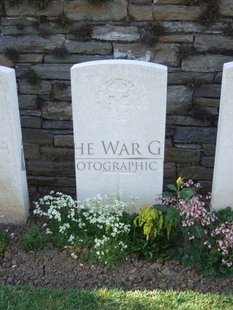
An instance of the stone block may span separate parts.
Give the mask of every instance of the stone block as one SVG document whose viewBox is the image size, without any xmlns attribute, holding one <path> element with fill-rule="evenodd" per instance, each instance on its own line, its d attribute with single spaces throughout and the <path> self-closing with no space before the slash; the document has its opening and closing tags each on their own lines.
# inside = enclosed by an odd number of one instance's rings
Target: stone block
<svg viewBox="0 0 233 310">
<path fill-rule="evenodd" d="M 216 128 L 206 127 L 208 128 L 196 127 L 189 127 L 191 128 L 185 127 L 176 127 L 176 132 L 174 137 L 174 141 L 180 143 L 207 143 L 214 144 L 216 141 L 216 136 L 217 132 Z"/>
<path fill-rule="evenodd" d="M 36 64 L 38 65 L 34 65 L 33 68 L 38 75 L 39 75 L 41 79 L 47 79 L 66 80 L 70 80 L 70 69 L 72 65 L 70 64 Z"/>
<path fill-rule="evenodd" d="M 85 0 L 77 0 L 75 1 L 64 1 L 64 11 L 68 18 L 74 21 L 90 20 L 93 21 L 120 21 L 127 17 L 127 0 L 115 0 L 109 1 L 105 3 L 97 5 L 91 3 Z"/>
<path fill-rule="evenodd" d="M 37 110 L 38 107 L 37 102 L 37 96 L 35 95 L 27 95 L 19 94 L 19 108 L 22 110 Z"/>
<path fill-rule="evenodd" d="M 75 175 L 75 169 L 74 162 L 56 162 L 44 160 L 28 160 L 26 163 L 28 175 L 31 176 L 56 177 L 60 176 L 61 177 L 74 177 Z"/>
<path fill-rule="evenodd" d="M 156 43 L 154 50 L 154 54 L 152 58 L 152 62 L 163 64 L 169 66 L 175 66 L 173 67 L 179 66 L 179 61 L 177 55 L 178 49 L 179 51 L 179 47 L 177 44 L 159 43 L 157 45 Z"/>
<path fill-rule="evenodd" d="M 164 166 L 164 177 L 166 178 L 170 178 L 175 180 L 176 176 L 176 165 L 173 163 L 165 163 Z"/>
<path fill-rule="evenodd" d="M 220 14 L 224 16 L 225 17 L 233 17 L 233 2 L 230 0 L 220 0 L 219 6 L 220 10 Z"/>
<path fill-rule="evenodd" d="M 57 147 L 74 147 L 74 140 L 73 135 L 67 135 L 61 134 L 59 135 L 55 135 L 54 138 L 54 145 Z"/>
<path fill-rule="evenodd" d="M 44 188 L 47 186 L 51 186 L 51 188 L 46 188 L 46 190 L 44 189 L 43 193 L 46 194 L 47 194 L 52 190 L 57 191 L 61 191 L 64 193 L 68 191 L 64 188 L 67 187 L 74 187 L 71 192 L 69 189 L 68 192 L 69 196 L 70 194 L 75 192 L 75 178 L 62 177 L 56 177 L 50 176 L 52 177 L 40 176 L 29 176 L 28 179 L 29 184 L 31 185 L 40 186 Z"/>
<path fill-rule="evenodd" d="M 163 5 L 156 5 L 156 3 L 153 7 L 153 18 L 156 20 L 169 20 L 180 21 L 178 20 L 185 21 L 195 21 L 199 18 L 202 13 L 202 8 L 198 6 L 191 6 L 193 7 L 182 5 L 171 5 L 167 4 Z"/>
<path fill-rule="evenodd" d="M 26 160 L 31 159 L 38 159 L 40 158 L 39 145 L 30 145 L 26 143 L 24 143 L 24 150 L 25 158 Z"/>
<path fill-rule="evenodd" d="M 97 40 L 110 41 L 120 41 L 133 42 L 138 40 L 140 36 L 139 32 L 137 27 L 133 26 L 129 27 L 117 26 L 111 26 L 107 25 L 109 26 L 102 26 L 96 27 L 93 29 L 92 38 Z"/>
<path fill-rule="evenodd" d="M 37 84 L 36 85 L 32 85 L 25 80 L 23 79 L 22 78 L 19 82 L 19 86 L 20 94 L 25 95 L 39 95 L 50 94 L 51 90 L 51 83 L 48 81 L 43 80 L 39 80 Z"/>
<path fill-rule="evenodd" d="M 205 167 L 212 168 L 214 167 L 214 157 L 209 157 L 205 156 L 207 157 L 202 157 L 201 161 L 201 165 Z M 211 179 L 212 181 L 212 178 Z"/>
<path fill-rule="evenodd" d="M 138 21 L 153 21 L 153 6 L 143 5 L 145 6 L 137 5 L 129 5 L 128 11 L 129 15 L 133 20 Z"/>
<path fill-rule="evenodd" d="M 53 135 L 51 131 L 38 129 L 31 129 L 25 128 L 22 130 L 23 138 L 23 142 L 28 144 L 31 145 L 52 145 L 53 139 Z"/>
<path fill-rule="evenodd" d="M 148 61 L 152 61 L 154 56 L 155 52 L 153 48 L 147 48 L 147 47 L 140 44 L 113 44 L 114 55 L 114 59 L 128 59 L 137 60 Z"/>
<path fill-rule="evenodd" d="M 29 116 L 21 116 L 21 123 L 22 127 L 27 128 L 41 128 L 41 119 L 37 117 Z"/>
<path fill-rule="evenodd" d="M 74 54 L 70 54 L 63 58 L 57 58 L 53 55 L 46 55 L 44 58 L 44 62 L 47 63 L 64 63 L 62 64 L 69 63 L 80 63 L 90 61 L 101 60 L 112 59 L 113 57 L 113 55 L 86 55 Z"/>
<path fill-rule="evenodd" d="M 202 152 L 207 156 L 214 156 L 215 154 L 215 145 L 213 144 L 203 144 L 202 148 Z"/>
<path fill-rule="evenodd" d="M 159 42 L 166 43 L 193 43 L 194 38 L 192 34 L 174 34 L 172 35 L 165 35 L 161 36 L 158 38 Z"/>
<path fill-rule="evenodd" d="M 100 42 L 80 42 L 72 40 L 67 40 L 65 46 L 70 53 L 80 54 L 95 55 L 107 55 L 112 54 L 112 46 L 110 43 Z"/>
<path fill-rule="evenodd" d="M 74 161 L 74 149 L 68 148 L 61 148 L 53 147 L 41 146 L 40 149 L 41 159 L 51 161 L 57 162 L 72 161 L 70 162 Z"/>
<path fill-rule="evenodd" d="M 222 71 L 223 65 L 226 62 L 228 62 L 232 60 L 232 56 L 220 55 L 212 54 L 208 54 L 206 55 L 198 55 L 190 56 L 183 60 L 182 63 L 182 70 L 186 71 L 199 72 L 211 72 Z"/>
<path fill-rule="evenodd" d="M 26 16 L 24 17 L 33 16 L 31 17 L 44 15 L 49 17 L 53 16 L 55 17 L 61 14 L 63 10 L 63 1 L 52 1 L 47 7 L 43 9 L 39 9 L 36 5 L 33 5 L 33 2 L 29 4 L 28 1 L 24 0 L 12 6 L 6 2 L 6 13 L 8 17 L 12 17 Z"/>
<path fill-rule="evenodd" d="M 42 123 L 42 128 L 47 129 L 60 129 L 58 130 L 70 129 L 72 130 L 73 129 L 73 125 L 72 121 L 65 121 L 43 120 Z"/>
<path fill-rule="evenodd" d="M 221 86 L 217 84 L 206 84 L 199 86 L 195 92 L 195 97 L 201 97 L 206 98 L 204 97 L 211 98 L 220 98 L 220 96 Z"/>
<path fill-rule="evenodd" d="M 193 103 L 198 106 L 205 107 L 213 107 L 218 108 L 219 106 L 219 101 L 220 101 L 219 99 L 209 98 L 194 98 Z"/>
<path fill-rule="evenodd" d="M 232 51 L 233 47 L 233 43 L 232 38 L 219 35 L 197 35 L 195 36 L 194 47 L 197 51 L 204 52 L 209 51 L 207 52 L 214 51 L 224 51 L 224 52 L 228 51 Z"/>
<path fill-rule="evenodd" d="M 177 165 L 178 175 L 180 175 L 185 179 L 201 180 L 205 180 L 212 181 L 213 173 L 213 169 L 210 169 L 198 166 L 199 165 L 185 165 L 179 164 Z"/>
<path fill-rule="evenodd" d="M 189 85 L 201 83 L 212 83 L 214 79 L 214 75 L 213 73 L 209 73 L 189 72 L 185 72 L 180 71 L 176 72 L 169 72 L 168 75 L 168 84 L 189 84 Z"/>
<path fill-rule="evenodd" d="M 56 120 L 71 120 L 72 118 L 72 107 L 70 103 L 66 102 L 61 102 L 55 101 L 53 102 L 47 102 L 42 104 L 42 110 L 41 108 L 42 113 L 42 117 L 45 119 Z"/>
<path fill-rule="evenodd" d="M 185 149 L 181 148 L 171 147 L 173 148 L 166 148 L 165 151 L 165 162 L 178 163 L 198 163 L 200 159 L 200 150 Z"/>
<path fill-rule="evenodd" d="M 178 85 L 174 86 L 168 86 L 167 107 L 167 114 L 175 114 L 182 115 L 187 114 L 190 110 L 190 108 L 192 101 L 193 90 L 190 88 L 186 86 L 181 85 Z"/>
<path fill-rule="evenodd" d="M 208 126 L 212 123 L 209 121 L 207 121 L 199 120 L 189 116 L 179 116 L 167 115 L 166 122 L 168 125 L 193 126 Z"/>
</svg>

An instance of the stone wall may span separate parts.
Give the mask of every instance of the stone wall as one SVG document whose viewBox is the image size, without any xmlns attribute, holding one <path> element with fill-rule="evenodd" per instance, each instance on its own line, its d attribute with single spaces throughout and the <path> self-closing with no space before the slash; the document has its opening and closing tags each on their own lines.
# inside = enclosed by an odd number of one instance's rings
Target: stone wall
<svg viewBox="0 0 233 310">
<path fill-rule="evenodd" d="M 222 68 L 224 62 L 233 61 L 233 0 L 106 0 L 96 4 L 94 0 L 61 1 L 39 0 L 35 1 L 23 0 L 0 0 L 1 9 L 0 38 L 0 65 L 16 68 L 20 109 L 29 188 L 32 198 L 53 189 L 75 194 L 75 178 L 70 88 L 70 69 L 73 64 L 87 61 L 105 59 L 138 59 L 163 64 L 169 66 L 165 169 L 165 182 L 174 181 L 177 175 L 202 181 L 203 190 L 210 190 L 212 180 Z"/>
</svg>

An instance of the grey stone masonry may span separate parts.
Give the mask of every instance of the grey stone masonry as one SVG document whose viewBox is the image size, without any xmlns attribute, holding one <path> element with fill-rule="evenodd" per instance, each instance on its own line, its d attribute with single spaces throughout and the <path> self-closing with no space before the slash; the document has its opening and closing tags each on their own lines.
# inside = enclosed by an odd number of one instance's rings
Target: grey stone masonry
<svg viewBox="0 0 233 310">
<path fill-rule="evenodd" d="M 73 128 L 70 82 L 70 68 L 75 64 L 89 61 L 113 59 L 128 59 L 148 61 L 168 66 L 168 92 L 166 130 L 167 141 L 164 174 L 165 183 L 172 181 L 179 175 L 196 179 L 204 184 L 204 189 L 211 191 L 214 155 L 223 64 L 233 60 L 233 28 L 232 24 L 233 0 L 219 0 L 218 14 L 210 22 L 206 16 L 208 25 L 201 22 L 201 16 L 206 12 L 203 1 L 196 5 L 189 5 L 183 0 L 110 0 L 97 5 L 86 0 L 51 0 L 45 8 L 38 8 L 34 1 L 22 0 L 14 5 L 9 5 L 9 1 L 2 0 L 0 6 L 0 65 L 14 68 L 16 72 L 18 95 L 29 190 L 32 195 L 38 195 L 53 189 L 75 194 Z"/>
</svg>

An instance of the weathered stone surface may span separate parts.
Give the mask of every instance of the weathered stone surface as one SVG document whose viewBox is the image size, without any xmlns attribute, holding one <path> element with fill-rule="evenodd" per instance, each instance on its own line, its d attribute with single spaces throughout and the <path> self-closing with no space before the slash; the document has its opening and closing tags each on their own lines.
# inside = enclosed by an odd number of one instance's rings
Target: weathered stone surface
<svg viewBox="0 0 233 310">
<path fill-rule="evenodd" d="M 168 86 L 167 101 L 167 114 L 176 114 L 180 115 L 185 114 L 190 110 L 191 101 L 192 101 L 193 90 L 191 88 L 184 86 L 178 85 L 176 86 Z"/>
<path fill-rule="evenodd" d="M 112 54 L 112 47 L 110 43 L 96 42 L 81 42 L 69 40 L 67 40 L 65 46 L 70 53 L 82 54 L 93 55 L 107 55 Z"/>
<path fill-rule="evenodd" d="M 219 99 L 207 98 L 194 98 L 193 102 L 195 105 L 208 107 L 213 107 L 218 108 L 219 106 L 219 101 L 220 101 Z"/>
<path fill-rule="evenodd" d="M 170 125 L 175 125 L 192 126 L 201 126 L 201 127 L 210 125 L 210 123 L 212 122 L 208 121 L 199 120 L 189 116 L 174 116 L 168 115 L 166 119 L 167 124 Z"/>
<path fill-rule="evenodd" d="M 50 38 L 42 38 L 41 36 L 33 35 L 13 36 L 1 36 L 0 39 L 0 52 L 2 53 L 8 47 L 13 47 L 17 49 L 22 53 L 27 53 L 34 52 L 36 51 L 37 53 L 49 51 L 54 50 L 57 46 L 61 46 L 65 41 L 65 36 L 63 35 L 57 34 L 59 35 L 55 35 L 48 37 Z"/>
<path fill-rule="evenodd" d="M 27 81 L 22 79 L 21 81 L 20 79 L 19 85 L 20 93 L 23 94 L 40 95 L 45 94 L 49 94 L 51 90 L 51 84 L 49 81 L 41 80 L 35 85 L 32 85 L 27 82 Z"/>
<path fill-rule="evenodd" d="M 232 38 L 219 35 L 196 35 L 195 38 L 194 44 L 194 48 L 198 51 L 202 52 L 209 51 L 232 51 L 233 47 L 233 42 Z"/>
<path fill-rule="evenodd" d="M 9 5 L 6 1 L 6 10 L 7 16 L 39 16 L 43 15 L 48 16 L 57 16 L 62 13 L 63 9 L 63 5 L 62 1 L 52 1 L 47 7 L 43 9 L 38 9 L 37 5 L 30 4 L 25 0 L 22 1 L 21 2 L 13 6 Z"/>
<path fill-rule="evenodd" d="M 217 131 L 216 128 L 212 128 L 192 127 L 178 127 L 180 128 L 176 128 L 176 132 L 174 137 L 174 141 L 180 143 L 215 143 L 216 141 L 216 135 Z"/>
<path fill-rule="evenodd" d="M 43 160 L 28 160 L 26 164 L 28 173 L 31 176 L 38 176 L 55 177 L 59 176 L 66 177 L 74 177 L 75 173 L 74 164 L 74 162 L 65 162 L 67 161 L 62 162 L 58 162 Z"/>
<path fill-rule="evenodd" d="M 19 25 L 24 26 L 33 26 L 37 20 L 37 18 L 31 17 L 2 17 L 1 20 L 1 24 L 3 27 L 6 26 L 15 26 Z"/>
<path fill-rule="evenodd" d="M 221 84 L 222 80 L 222 72 L 218 72 L 220 73 L 217 73 L 215 77 L 214 82 L 215 83 Z"/>
<path fill-rule="evenodd" d="M 129 5 L 128 11 L 131 18 L 132 18 L 137 21 L 152 21 L 153 19 L 153 6 L 149 6 L 147 5 L 143 6 L 135 5 Z"/>
<path fill-rule="evenodd" d="M 52 190 L 58 191 L 61 191 L 61 187 L 62 188 L 62 192 L 70 195 L 70 194 L 75 192 L 75 178 L 62 177 L 56 177 L 50 176 L 52 177 L 40 176 L 29 176 L 28 179 L 29 184 L 32 185 L 43 186 L 43 189 L 42 191 L 40 188 L 40 193 L 46 194 Z M 51 186 L 51 189 L 47 188 L 45 189 L 44 187 L 46 186 Z M 69 187 L 68 193 L 65 187 Z M 74 187 L 71 192 L 70 188 L 72 186 Z"/>
<path fill-rule="evenodd" d="M 93 5 L 85 0 L 77 0 L 75 1 L 64 1 L 64 11 L 68 18 L 75 21 L 87 20 L 96 21 L 119 21 L 125 18 L 127 14 L 127 0 L 117 0 L 107 1 L 106 3 L 98 5 L 93 4 Z"/>
<path fill-rule="evenodd" d="M 187 163 L 198 163 L 200 158 L 200 151 L 198 150 L 194 150 L 177 148 L 173 147 L 174 148 L 166 148 L 165 151 L 165 162 Z"/>
<path fill-rule="evenodd" d="M 52 145 L 53 139 L 53 135 L 51 131 L 38 129 L 32 129 L 24 128 L 22 131 L 23 138 L 23 142 L 28 144 L 31 145 Z"/>
<path fill-rule="evenodd" d="M 74 140 L 73 135 L 66 135 L 62 134 L 60 135 L 55 135 L 54 138 L 54 145 L 58 147 L 74 147 Z"/>
<path fill-rule="evenodd" d="M 25 95 L 19 94 L 19 108 L 23 110 L 36 110 L 38 107 L 36 102 L 37 98 L 37 96 L 35 95 Z"/>
<path fill-rule="evenodd" d="M 131 42 L 136 41 L 139 39 L 140 35 L 137 27 L 131 26 L 132 27 L 114 26 L 98 26 L 100 27 L 95 27 L 92 34 L 92 38 L 94 39 L 108 41 L 124 41 Z"/>
<path fill-rule="evenodd" d="M 30 54 L 26 53 L 28 54 L 21 54 L 20 56 L 19 63 L 39 63 L 43 62 L 44 56 L 44 54 Z"/>
<path fill-rule="evenodd" d="M 184 0 L 153 0 L 151 1 L 155 4 L 184 4 Z"/>
<path fill-rule="evenodd" d="M 43 104 L 42 105 L 42 116 L 44 119 L 59 120 L 71 120 L 72 118 L 72 107 L 70 103 L 64 102 L 47 102 Z"/>
<path fill-rule="evenodd" d="M 176 177 L 176 165 L 173 163 L 165 163 L 164 166 L 164 177 L 167 178 L 175 179 Z"/>
<path fill-rule="evenodd" d="M 217 84 L 205 84 L 198 87 L 195 93 L 195 97 L 199 97 L 216 98 L 220 98 L 220 96 L 221 86 Z"/>
<path fill-rule="evenodd" d="M 39 117 L 27 116 L 21 116 L 21 126 L 27 128 L 41 128 L 41 119 Z"/>
<path fill-rule="evenodd" d="M 203 153 L 207 156 L 213 156 L 215 153 L 215 145 L 213 144 L 203 144 L 202 149 Z"/>
<path fill-rule="evenodd" d="M 114 54 L 114 59 L 131 59 L 135 60 L 152 61 L 154 54 L 155 53 L 153 48 L 148 48 L 142 45 L 136 44 L 113 44 Z"/>
<path fill-rule="evenodd" d="M 179 61 L 177 55 L 177 54 L 179 47 L 177 44 L 159 43 L 155 46 L 154 50 L 154 54 L 152 58 L 152 62 L 153 62 L 166 65 L 169 66 L 179 66 Z"/>
<path fill-rule="evenodd" d="M 188 166 L 186 165 L 178 164 L 177 168 L 178 170 L 178 175 L 180 175 L 184 178 L 186 179 L 201 180 L 210 180 L 211 182 L 213 175 L 213 169 L 209 169 L 195 165 L 190 166 L 189 164 Z"/>
<path fill-rule="evenodd" d="M 130 3 L 135 4 L 152 4 L 153 2 L 153 0 L 130 0 Z"/>
<path fill-rule="evenodd" d="M 202 166 L 212 168 L 214 167 L 214 157 L 202 157 L 201 162 Z"/>
<path fill-rule="evenodd" d="M 194 39 L 192 34 L 176 34 L 174 35 L 164 35 L 159 37 L 159 42 L 168 43 L 192 43 Z"/>
<path fill-rule="evenodd" d="M 0 54 L 0 64 L 1 66 L 10 67 L 14 67 L 14 63 L 3 54 Z M 0 40 L 1 42 L 1 38 Z"/>
<path fill-rule="evenodd" d="M 232 56 L 218 55 L 214 55 L 208 54 L 206 55 L 198 55 L 190 56 L 183 60 L 182 64 L 182 68 L 184 71 L 203 72 L 211 72 L 222 71 L 223 65 L 226 62 L 228 62 L 232 60 Z"/>
<path fill-rule="evenodd" d="M 42 124 L 42 128 L 47 129 L 57 129 L 61 130 L 66 129 L 73 129 L 73 123 L 70 121 L 55 121 L 51 120 L 47 121 L 48 120 L 43 120 Z"/>
<path fill-rule="evenodd" d="M 113 57 L 113 55 L 88 55 L 70 54 L 62 58 L 56 58 L 55 56 L 51 55 L 46 55 L 44 58 L 44 62 L 47 63 L 53 63 L 51 64 L 58 63 L 80 63 L 90 61 L 101 60 L 112 59 Z"/>
<path fill-rule="evenodd" d="M 226 16 L 232 17 L 233 15 L 233 2 L 230 0 L 220 0 L 220 7 L 219 5 L 221 15 Z"/>
<path fill-rule="evenodd" d="M 67 101 L 71 101 L 71 87 L 70 82 L 62 81 L 55 81 L 57 82 L 53 82 L 52 92 L 53 94 L 53 99 L 58 100 Z"/>
<path fill-rule="evenodd" d="M 70 64 L 58 64 L 60 65 L 54 64 L 38 64 L 34 66 L 33 67 L 33 68 L 38 75 L 39 75 L 41 79 L 50 79 L 65 80 L 69 80 L 70 78 L 70 69 L 72 65 Z"/>
<path fill-rule="evenodd" d="M 202 12 L 202 8 L 198 6 L 194 6 L 190 7 L 191 6 L 177 5 L 171 5 L 167 4 L 169 5 L 154 5 L 153 8 L 153 16 L 155 20 L 173 20 L 177 21 L 179 20 L 186 21 L 184 20 L 191 21 L 196 21 L 200 16 Z"/>
<path fill-rule="evenodd" d="M 212 73 L 207 73 L 189 72 L 184 72 L 180 71 L 178 72 L 169 72 L 168 75 L 168 84 L 190 84 L 190 85 L 198 83 L 209 83 L 213 82 L 214 78 L 214 74 Z"/>
<path fill-rule="evenodd" d="M 198 33 L 202 31 L 203 29 L 203 27 L 199 24 L 194 22 L 182 21 L 163 21 L 162 24 L 165 28 L 166 32 L 173 33 L 176 35 L 179 33 L 189 33 L 193 34 L 194 33 Z"/>
<path fill-rule="evenodd" d="M 41 157 L 43 160 L 56 161 L 54 162 L 67 161 L 74 161 L 74 150 L 69 148 L 60 148 L 50 147 L 44 146 L 46 147 L 41 147 L 40 150 Z"/>
<path fill-rule="evenodd" d="M 21 28 L 22 27 L 16 26 L 5 26 L 7 27 L 2 27 L 2 33 L 5 35 L 35 35 L 40 33 L 39 29 L 36 28 L 32 26 L 25 26 Z"/>
<path fill-rule="evenodd" d="M 25 157 L 27 160 L 30 159 L 38 159 L 40 158 L 39 145 L 30 145 L 26 143 L 24 143 L 24 151 Z"/>
</svg>

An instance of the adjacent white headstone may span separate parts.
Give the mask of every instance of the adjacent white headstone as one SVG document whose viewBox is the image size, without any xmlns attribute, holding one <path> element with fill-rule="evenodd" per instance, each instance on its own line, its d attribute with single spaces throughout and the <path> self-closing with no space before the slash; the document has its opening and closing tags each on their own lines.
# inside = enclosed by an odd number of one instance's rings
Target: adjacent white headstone
<svg viewBox="0 0 233 310">
<path fill-rule="evenodd" d="M 6 67 L 0 66 L 0 222 L 7 223 L 21 223 L 25 222 L 28 216 L 29 204 L 27 183 L 23 152 L 21 130 L 19 112 L 17 93 L 15 74 L 14 70 Z"/>
<path fill-rule="evenodd" d="M 107 60 L 105 61 L 95 61 L 74 65 L 71 70 L 73 117 L 74 129 L 77 194 L 77 198 L 80 200 L 100 194 L 116 193 L 123 201 L 129 201 L 131 197 L 138 198 L 137 206 L 154 203 L 158 195 L 162 193 L 165 129 L 167 81 L 167 67 L 161 65 L 138 61 L 124 60 Z"/>
<path fill-rule="evenodd" d="M 225 63 L 223 69 L 220 106 L 218 125 L 217 139 L 216 148 L 214 170 L 212 193 L 212 204 L 214 209 L 221 209 L 229 206 L 233 207 L 233 62 Z"/>
</svg>

